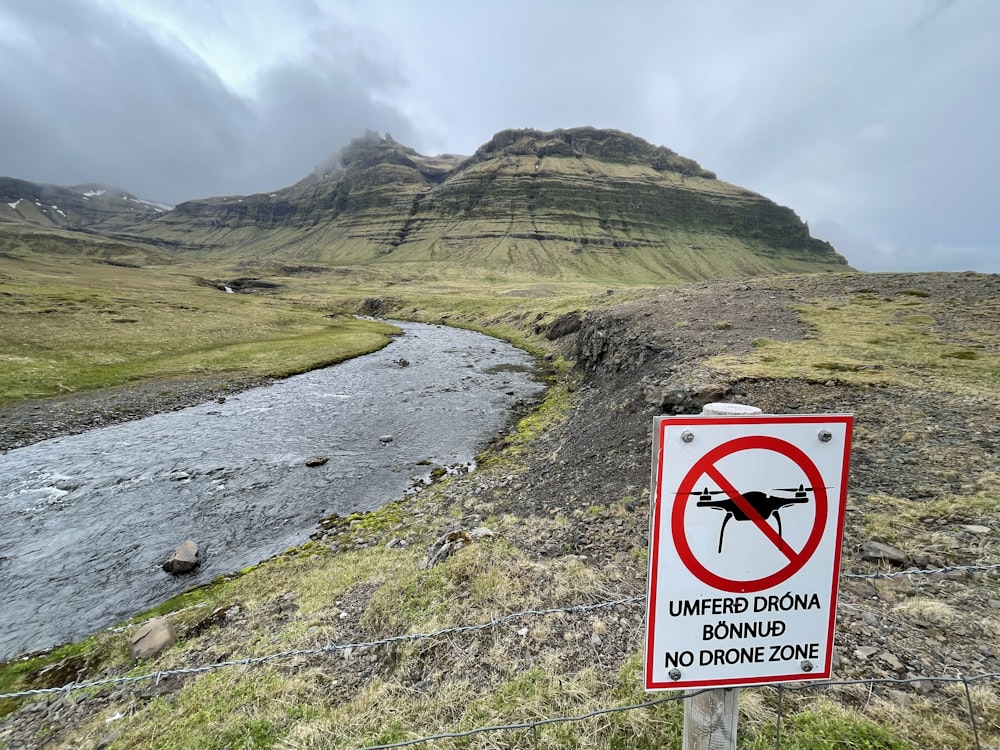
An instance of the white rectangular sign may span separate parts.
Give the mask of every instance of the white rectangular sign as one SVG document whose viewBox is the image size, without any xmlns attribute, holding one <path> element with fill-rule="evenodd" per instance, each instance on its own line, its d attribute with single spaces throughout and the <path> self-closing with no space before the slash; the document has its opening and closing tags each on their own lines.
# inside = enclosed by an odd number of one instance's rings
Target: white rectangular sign
<svg viewBox="0 0 1000 750">
<path fill-rule="evenodd" d="M 660 416 L 655 424 L 644 687 L 650 691 L 821 679 L 830 676 L 852 423 L 852 415 Z"/>
</svg>

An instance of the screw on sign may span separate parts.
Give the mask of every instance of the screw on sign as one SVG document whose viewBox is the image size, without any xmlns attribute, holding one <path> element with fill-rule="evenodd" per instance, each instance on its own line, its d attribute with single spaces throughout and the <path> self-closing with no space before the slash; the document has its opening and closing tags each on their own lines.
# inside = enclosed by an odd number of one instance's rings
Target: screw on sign
<svg viewBox="0 0 1000 750">
<path fill-rule="evenodd" d="M 651 690 L 732 686 L 829 677 L 852 417 L 848 415 L 744 416 L 659 417 L 655 432 L 646 651 L 646 689 Z"/>
</svg>

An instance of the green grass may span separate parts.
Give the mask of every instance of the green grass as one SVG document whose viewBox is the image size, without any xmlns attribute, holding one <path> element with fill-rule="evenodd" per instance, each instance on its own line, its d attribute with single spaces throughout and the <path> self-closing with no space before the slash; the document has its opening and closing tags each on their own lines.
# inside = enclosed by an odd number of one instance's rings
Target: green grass
<svg viewBox="0 0 1000 750">
<path fill-rule="evenodd" d="M 375 297 L 387 300 L 391 316 L 479 328 L 540 354 L 561 346 L 535 333 L 559 315 L 642 298 L 647 290 L 616 284 L 612 296 L 600 277 L 539 283 L 510 268 L 437 270 L 420 263 L 293 274 L 277 266 L 262 274 L 281 286 L 268 294 L 226 295 L 199 284 L 198 279 L 253 275 L 245 269 L 96 245 L 86 257 L 52 256 L 19 246 L 0 260 L 0 402 L 94 388 L 148 378 L 287 374 L 379 346 L 389 329 L 338 316 Z M 332 520 L 327 525 L 345 552 L 333 553 L 322 543 L 307 543 L 275 559 L 173 598 L 125 624 L 44 655 L 0 666 L 0 691 L 61 684 L 60 673 L 39 674 L 47 664 L 86 665 L 88 674 L 138 675 L 199 664 L 488 621 L 515 610 L 609 599 L 622 583 L 576 555 L 533 558 L 511 541 L 526 533 L 526 519 L 506 514 L 447 478 L 414 499 L 373 513 Z M 577 619 L 543 616 L 495 630 L 396 644 L 385 655 L 385 665 L 337 701 L 337 655 L 279 660 L 253 668 L 227 668 L 186 679 L 182 689 L 150 699 L 114 699 L 64 742 L 66 747 L 87 745 L 117 732 L 112 748 L 345 748 L 488 725 L 573 715 L 644 701 L 641 652 L 607 658 L 596 648 L 590 662 L 568 671 L 565 662 L 618 622 L 611 613 Z M 750 356 L 715 361 L 732 373 L 907 384 L 922 379 L 960 393 L 994 393 L 997 332 L 979 326 L 973 309 L 957 332 L 937 326 L 940 299 L 906 290 L 889 299 L 862 293 L 846 304 L 817 299 L 800 307 L 813 332 L 805 342 L 755 341 Z M 947 714 L 915 697 L 915 708 L 901 710 L 864 694 L 786 696 L 781 746 L 809 750 L 840 747 L 886 750 L 927 747 L 972 749 L 971 735 L 960 717 L 961 696 L 951 696 Z M 539 728 L 539 746 L 558 748 L 655 748 L 679 745 L 682 705 L 672 701 L 656 707 Z M 861 508 L 870 533 L 905 546 L 944 545 L 921 521 L 921 512 L 952 523 L 1000 524 L 997 493 L 985 489 L 919 507 L 889 497 Z M 574 415 L 573 378 L 567 361 L 556 359 L 548 398 L 509 435 L 507 451 L 482 461 L 476 481 L 516 474 L 536 438 Z M 419 564 L 444 525 L 467 514 L 484 519 L 499 535 L 472 544 L 438 565 L 422 571 Z M 151 615 L 171 617 L 182 634 L 179 643 L 148 663 L 130 664 L 125 633 Z M 758 750 L 774 746 L 774 692 L 748 689 L 742 693 L 740 747 Z M 434 743 L 437 748 L 533 747 L 531 731 L 513 731 Z M 964 615 L 921 597 L 901 604 L 899 615 L 945 625 Z M 622 501 L 604 507 L 581 500 L 577 520 L 619 511 L 636 497 L 622 487 Z M 985 685 L 972 695 L 985 716 L 1000 715 L 996 691 Z M 294 593 L 295 615 L 277 621 L 273 607 L 288 591 Z M 538 518 L 529 533 L 566 523 L 570 509 L 552 519 Z M 353 596 L 360 603 L 345 627 L 338 602 Z M 238 624 L 226 624 L 212 613 L 238 607 Z M 383 543 L 396 534 L 410 538 L 410 547 L 386 549 Z M 628 557 L 644 570 L 646 549 L 634 545 Z M 355 540 L 370 537 L 379 543 L 355 549 Z M 133 267 L 103 262 L 125 256 Z"/>
<path fill-rule="evenodd" d="M 750 354 L 718 356 L 709 362 L 719 370 L 737 377 L 788 377 L 822 381 L 828 379 L 857 384 L 889 384 L 924 389 L 939 388 L 960 394 L 993 397 L 1000 385 L 1000 333 L 982 320 L 995 320 L 1000 300 L 982 300 L 976 308 L 962 310 L 960 317 L 949 309 L 948 319 L 958 318 L 959 327 L 939 327 L 938 320 L 953 302 L 910 291 L 888 298 L 868 293 L 857 294 L 845 303 L 819 299 L 797 306 L 798 314 L 813 330 L 805 340 L 786 342 L 755 338 Z"/>
<path fill-rule="evenodd" d="M 194 276 L 163 268 L 145 269 L 109 266 L 83 259 L 57 260 L 28 256 L 22 260 L 0 259 L 0 404 L 90 390 L 142 380 L 181 377 L 224 377 L 285 376 L 373 351 L 388 343 L 391 326 L 347 317 L 320 305 L 307 305 L 275 295 L 226 294 L 199 284 Z"/>
</svg>

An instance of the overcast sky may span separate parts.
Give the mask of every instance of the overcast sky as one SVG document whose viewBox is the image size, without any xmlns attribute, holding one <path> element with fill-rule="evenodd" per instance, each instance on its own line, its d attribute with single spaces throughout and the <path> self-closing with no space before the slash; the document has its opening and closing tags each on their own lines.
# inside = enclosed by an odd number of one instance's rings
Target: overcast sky
<svg viewBox="0 0 1000 750">
<path fill-rule="evenodd" d="M 1000 270 L 1000 3 L 996 0 L 564 0 L 357 0 L 0 0 L 0 175 L 66 185 L 94 181 L 122 187 L 146 199 L 174 203 L 198 197 L 266 191 L 292 184 L 366 128 L 388 133 L 422 153 L 471 153 L 500 129 L 526 127 L 546 130 L 587 125 L 620 129 L 693 158 L 725 180 L 754 190 L 792 208 L 861 270 Z"/>
</svg>

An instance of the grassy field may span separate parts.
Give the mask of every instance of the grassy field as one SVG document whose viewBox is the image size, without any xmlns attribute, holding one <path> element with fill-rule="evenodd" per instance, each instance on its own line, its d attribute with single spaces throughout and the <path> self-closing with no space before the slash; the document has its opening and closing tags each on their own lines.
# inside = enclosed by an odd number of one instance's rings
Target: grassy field
<svg viewBox="0 0 1000 750">
<path fill-rule="evenodd" d="M 543 283 L 498 272 L 441 271 L 427 267 L 291 269 L 285 266 L 223 267 L 115 245 L 95 245 L 82 255 L 54 233 L 46 245 L 9 243 L 0 255 L 0 403 L 178 375 L 286 375 L 381 347 L 391 328 L 347 316 L 376 298 L 388 315 L 473 327 L 502 336 L 540 354 L 552 346 L 532 331 L 564 313 L 646 298 L 651 292 L 639 286 L 609 288 L 599 280 Z M 519 610 L 609 599 L 620 582 L 571 554 L 550 559 L 530 555 L 507 541 L 523 533 L 524 518 L 500 513 L 487 519 L 498 537 L 471 546 L 428 571 L 418 565 L 443 521 L 462 516 L 463 504 L 478 502 L 473 484 L 456 494 L 449 478 L 402 504 L 336 521 L 338 550 L 314 543 L 179 596 L 124 624 L 42 655 L 0 666 L 0 691 L 57 685 L 102 674 L 130 675 L 405 633 L 425 633 L 459 623 L 478 623 Z M 641 653 L 629 653 L 614 670 L 595 664 L 568 674 L 558 661 L 559 650 L 593 642 L 624 623 L 611 611 L 589 618 L 580 632 L 558 614 L 532 621 L 530 638 L 497 631 L 467 641 L 456 637 L 392 645 L 384 672 L 364 679 L 366 652 L 281 660 L 250 668 L 228 668 L 185 679 L 182 688 L 100 707 L 55 747 L 90 747 L 106 737 L 110 748 L 343 748 L 394 741 L 410 736 L 566 715 L 643 702 Z M 998 355 L 997 300 L 984 300 L 955 314 L 956 299 L 915 288 L 887 296 L 863 291 L 850 297 L 802 299 L 796 309 L 812 331 L 803 342 L 756 341 L 750 356 L 715 358 L 710 366 L 733 376 L 939 387 L 949 392 L 995 398 L 1000 370 Z M 786 695 L 782 747 L 818 750 L 839 747 L 891 750 L 974 747 L 963 723 L 920 697 L 908 709 L 872 703 L 859 691 L 822 696 Z M 679 745 L 682 707 L 676 703 L 540 729 L 539 746 L 565 748 L 649 748 Z M 873 534 L 899 544 L 948 545 L 920 522 L 928 513 L 998 526 L 1000 499 L 991 489 L 919 507 L 886 495 L 863 520 Z M 521 422 L 507 449 L 483 462 L 475 483 L 502 483 L 525 469 L 521 459 L 539 437 L 567 422 L 579 376 L 562 366 L 544 404 Z M 130 662 L 123 637 L 149 616 L 167 614 L 185 636 L 152 664 Z M 741 748 L 763 750 L 774 746 L 775 692 L 749 689 L 741 695 Z M 435 748 L 533 747 L 533 735 L 522 731 L 435 742 Z M 900 604 L 901 611 L 946 626 L 967 615 L 921 596 Z M 259 275 L 278 286 L 258 293 L 226 294 L 204 282 Z M 598 514 L 625 515 L 622 507 L 568 506 L 552 519 L 554 526 Z M 987 717 L 1000 715 L 997 690 L 983 684 L 971 696 Z M 294 617 L 274 614 L 286 592 L 295 592 Z M 378 589 L 362 612 L 352 610 L 351 601 L 374 586 Z M 480 666 L 501 678 L 486 691 L 476 681 Z M 438 663 L 465 665 L 457 674 L 436 674 Z M 413 545 L 385 548 L 389 539 L 405 534 Z M 987 742 L 1000 738 L 991 725 L 982 728 Z M 957 686 L 942 699 L 961 704 Z M 96 689 L 83 692 L 93 702 L 107 693 Z M 553 645 L 529 654 L 532 641 Z M 410 673 L 443 688 L 424 688 Z M 227 611 L 240 622 L 225 627 Z"/>
<path fill-rule="evenodd" d="M 902 289 L 890 296 L 864 290 L 846 298 L 805 300 L 796 306 L 799 316 L 812 330 L 804 341 L 782 342 L 762 338 L 754 341 L 755 349 L 751 355 L 717 357 L 711 364 L 733 375 L 752 377 L 828 378 L 855 384 L 890 384 L 914 388 L 938 387 L 954 393 L 992 397 L 1000 390 L 1000 332 L 993 323 L 1000 318 L 1000 299 L 984 298 L 967 303 L 944 290 L 932 293 L 919 288 Z"/>
<path fill-rule="evenodd" d="M 385 345 L 394 329 L 383 324 L 355 319 L 326 300 L 307 301 L 262 293 L 229 294 L 205 283 L 205 275 L 219 269 L 161 263 L 139 267 L 115 258 L 78 256 L 54 234 L 47 245 L 27 251 L 0 254 L 0 404 L 89 390 L 136 381 L 194 375 L 218 376 L 285 376 L 366 353 Z"/>
</svg>

